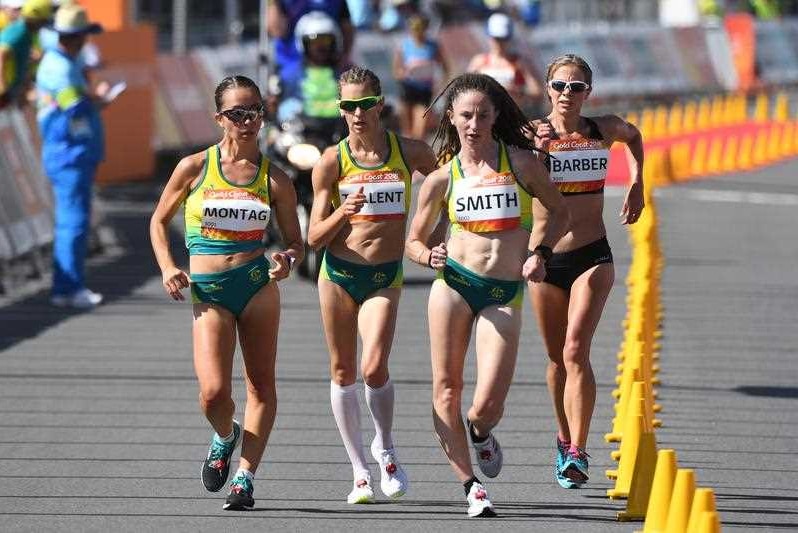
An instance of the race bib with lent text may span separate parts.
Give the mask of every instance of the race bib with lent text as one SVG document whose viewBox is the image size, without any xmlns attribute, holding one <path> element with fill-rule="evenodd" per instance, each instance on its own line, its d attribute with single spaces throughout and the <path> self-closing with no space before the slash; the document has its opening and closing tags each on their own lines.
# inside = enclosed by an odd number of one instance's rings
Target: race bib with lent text
<svg viewBox="0 0 798 533">
<path fill-rule="evenodd" d="M 365 197 L 365 202 L 360 212 L 349 220 L 377 220 L 404 219 L 406 212 L 406 190 L 405 183 L 400 173 L 394 170 L 386 170 L 384 171 L 369 171 L 341 178 L 338 185 L 339 197 L 341 204 L 345 201 L 347 196 L 358 191 L 362 186 Z"/>
</svg>

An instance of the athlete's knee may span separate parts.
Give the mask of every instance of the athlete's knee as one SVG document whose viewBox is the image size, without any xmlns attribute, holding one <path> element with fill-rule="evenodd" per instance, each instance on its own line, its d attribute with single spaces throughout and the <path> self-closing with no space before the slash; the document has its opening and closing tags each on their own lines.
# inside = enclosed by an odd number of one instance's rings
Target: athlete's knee
<svg viewBox="0 0 798 533">
<path fill-rule="evenodd" d="M 201 384 L 200 387 L 199 400 L 204 409 L 211 409 L 215 407 L 220 406 L 232 401 L 231 394 L 231 385 L 218 382 L 214 383 Z"/>
<path fill-rule="evenodd" d="M 356 382 L 356 371 L 351 365 L 337 364 L 333 364 L 331 367 L 331 380 L 336 384 L 340 386 L 347 386 Z"/>
<path fill-rule="evenodd" d="M 433 399 L 436 409 L 456 408 L 459 411 L 461 403 L 461 399 L 463 387 L 463 383 L 461 379 L 448 379 L 436 381 L 433 391 Z"/>
<path fill-rule="evenodd" d="M 266 379 L 262 379 L 260 380 L 247 382 L 247 400 L 272 405 L 276 404 L 276 389 L 274 380 Z"/>
<path fill-rule="evenodd" d="M 492 399 L 488 399 L 483 401 L 475 402 L 469 412 L 469 419 L 477 425 L 491 427 L 495 426 L 502 418 L 504 411 L 504 403 Z"/>
<path fill-rule="evenodd" d="M 361 366 L 361 372 L 364 382 L 369 386 L 373 388 L 378 388 L 385 384 L 388 379 L 388 372 L 387 365 L 382 363 L 384 359 L 379 357 L 367 358 L 364 357 Z"/>
<path fill-rule="evenodd" d="M 589 363 L 590 343 L 589 341 L 583 341 L 577 338 L 567 339 L 563 351 L 563 362 L 567 370 L 576 370 L 580 369 Z"/>
</svg>

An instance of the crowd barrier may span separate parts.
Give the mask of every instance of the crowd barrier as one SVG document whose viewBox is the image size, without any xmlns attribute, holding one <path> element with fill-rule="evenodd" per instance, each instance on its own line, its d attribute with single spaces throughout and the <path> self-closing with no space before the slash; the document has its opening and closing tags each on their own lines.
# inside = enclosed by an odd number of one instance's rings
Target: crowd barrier
<svg viewBox="0 0 798 533">
<path fill-rule="evenodd" d="M 53 234 L 53 202 L 49 183 L 41 168 L 36 134 L 30 123 L 21 111 L 14 109 L 0 111 L 0 186 L 3 190 L 0 194 L 0 261 L 6 263 L 27 254 L 51 242 Z"/>
</svg>

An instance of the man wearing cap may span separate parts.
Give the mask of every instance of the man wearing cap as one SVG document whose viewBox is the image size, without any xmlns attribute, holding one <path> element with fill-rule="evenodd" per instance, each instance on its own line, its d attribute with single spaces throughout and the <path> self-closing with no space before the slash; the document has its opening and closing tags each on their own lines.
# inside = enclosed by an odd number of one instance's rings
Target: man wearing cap
<svg viewBox="0 0 798 533">
<path fill-rule="evenodd" d="M 0 34 L 0 108 L 8 105 L 23 94 L 28 79 L 31 51 L 36 33 L 48 22 L 52 14 L 52 7 L 51 0 L 26 0 L 21 8 L 20 18 L 8 25 Z"/>
<path fill-rule="evenodd" d="M 38 114 L 37 118 L 42 139 L 42 156 L 43 166 L 53 186 L 55 205 L 55 232 L 53 250 L 54 269 L 51 301 L 55 306 L 85 308 L 94 307 L 102 301 L 102 296 L 86 288 L 84 281 L 84 264 L 89 233 L 92 187 L 97 166 L 104 156 L 103 130 L 99 110 L 103 102 L 101 95 L 92 93 L 78 57 L 88 35 L 102 31 L 101 26 L 89 22 L 85 9 L 74 3 L 58 8 L 52 28 L 58 35 L 58 46 L 45 51 L 36 76 Z"/>
<path fill-rule="evenodd" d="M 521 107 L 529 107 L 535 105 L 542 96 L 541 86 L 533 76 L 529 67 L 513 49 L 514 24 L 511 18 L 503 13 L 494 13 L 487 21 L 486 32 L 490 40 L 490 48 L 489 52 L 476 55 L 470 62 L 467 71 L 489 75 L 501 84 Z"/>
</svg>

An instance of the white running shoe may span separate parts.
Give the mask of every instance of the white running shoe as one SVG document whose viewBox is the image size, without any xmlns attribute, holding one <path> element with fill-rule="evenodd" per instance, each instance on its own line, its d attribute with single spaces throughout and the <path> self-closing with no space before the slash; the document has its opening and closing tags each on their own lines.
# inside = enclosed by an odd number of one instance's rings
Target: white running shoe
<svg viewBox="0 0 798 533">
<path fill-rule="evenodd" d="M 100 304 L 103 300 L 102 294 L 94 292 L 86 288 L 83 288 L 70 295 L 55 295 L 51 297 L 51 304 L 57 307 L 70 307 L 80 309 L 90 309 L 95 307 Z"/>
<path fill-rule="evenodd" d="M 467 497 L 467 501 L 469 505 L 468 510 L 469 517 L 495 517 L 496 515 L 494 508 L 488 497 L 487 492 L 483 485 L 478 482 L 474 482 Z"/>
<path fill-rule="evenodd" d="M 400 464 L 399 464 L 395 449 L 391 448 L 386 450 L 375 447 L 376 441 L 372 441 L 371 448 L 372 455 L 379 465 L 380 469 L 380 488 L 384 495 L 393 499 L 399 498 L 404 495 L 407 491 L 409 483 L 405 472 Z"/>
<path fill-rule="evenodd" d="M 359 479 L 355 480 L 353 489 L 349 494 L 347 498 L 347 504 L 368 504 L 374 502 L 374 492 L 371 486 L 371 476 L 367 473 L 365 476 Z"/>
<path fill-rule="evenodd" d="M 479 443 L 472 441 L 472 445 L 475 451 L 476 459 L 479 467 L 483 474 L 490 478 L 494 478 L 500 473 L 503 463 L 503 454 L 499 442 L 491 432 L 486 439 Z M 469 420 L 469 437 L 471 434 L 471 424 Z"/>
</svg>

